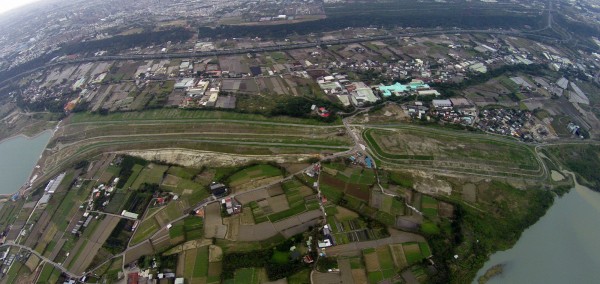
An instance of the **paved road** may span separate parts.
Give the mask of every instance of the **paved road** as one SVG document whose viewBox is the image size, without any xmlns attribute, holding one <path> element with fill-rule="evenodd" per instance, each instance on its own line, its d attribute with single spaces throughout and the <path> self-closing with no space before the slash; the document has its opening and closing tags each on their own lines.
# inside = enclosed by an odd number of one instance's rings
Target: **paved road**
<svg viewBox="0 0 600 284">
<path fill-rule="evenodd" d="M 425 241 L 424 237 L 416 234 L 405 232 L 392 231 L 392 236 L 386 238 L 375 240 L 360 242 L 356 242 L 330 247 L 325 249 L 326 254 L 329 256 L 353 256 L 358 254 L 364 249 L 370 248 L 374 248 L 385 245 L 401 243 L 408 242 L 423 242 Z"/>
<path fill-rule="evenodd" d="M 8 243 L 1 245 L 0 244 L 0 248 L 7 247 L 17 247 L 21 249 L 26 250 L 30 252 L 38 257 L 43 261 L 50 264 L 54 266 L 60 270 L 64 273 L 70 276 L 70 277 L 77 278 L 82 277 L 74 274 L 60 264 L 56 263 L 40 254 L 36 251 L 26 246 L 9 242 Z"/>
</svg>

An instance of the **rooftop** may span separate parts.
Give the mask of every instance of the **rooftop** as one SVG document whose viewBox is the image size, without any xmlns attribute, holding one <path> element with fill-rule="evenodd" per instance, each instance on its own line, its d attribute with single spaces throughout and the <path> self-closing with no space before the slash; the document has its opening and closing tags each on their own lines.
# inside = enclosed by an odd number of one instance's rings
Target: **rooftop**
<svg viewBox="0 0 600 284">
<path fill-rule="evenodd" d="M 384 96 L 388 97 L 389 96 L 394 95 L 397 93 L 401 93 L 406 92 L 410 90 L 427 89 L 431 87 L 419 80 L 412 80 L 408 85 L 404 85 L 399 83 L 398 82 L 392 85 L 387 86 L 383 85 L 378 87 L 378 89 L 382 92 Z"/>
</svg>

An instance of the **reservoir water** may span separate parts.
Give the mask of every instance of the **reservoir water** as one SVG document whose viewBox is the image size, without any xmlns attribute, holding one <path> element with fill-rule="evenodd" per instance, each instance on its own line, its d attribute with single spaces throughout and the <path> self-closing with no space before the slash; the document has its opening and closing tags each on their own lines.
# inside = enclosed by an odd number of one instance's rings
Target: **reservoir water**
<svg viewBox="0 0 600 284">
<path fill-rule="evenodd" d="M 498 264 L 504 264 L 503 273 L 490 279 L 488 283 L 600 283 L 600 194 L 580 185 L 576 185 L 568 194 L 556 199 L 554 204 L 540 220 L 525 231 L 514 247 L 506 251 L 495 253 L 479 272 L 475 280 L 491 267 Z"/>
<path fill-rule="evenodd" d="M 13 194 L 27 181 L 41 154 L 50 139 L 52 135 L 52 131 L 45 131 L 32 138 L 28 138 L 24 136 L 16 136 L 0 142 L 0 194 Z"/>
</svg>

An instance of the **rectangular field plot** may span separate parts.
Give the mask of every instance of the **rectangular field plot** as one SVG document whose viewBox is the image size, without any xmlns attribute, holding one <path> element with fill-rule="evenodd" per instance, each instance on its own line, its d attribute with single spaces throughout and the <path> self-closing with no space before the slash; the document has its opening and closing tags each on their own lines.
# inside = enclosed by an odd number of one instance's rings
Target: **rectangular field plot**
<svg viewBox="0 0 600 284">
<path fill-rule="evenodd" d="M 209 275 L 209 257 L 208 246 L 204 246 L 202 247 L 183 251 L 180 256 L 177 270 L 182 272 L 183 276 L 186 280 L 186 283 L 206 283 Z"/>
<path fill-rule="evenodd" d="M 141 184 L 145 183 L 150 184 L 160 184 L 162 180 L 163 175 L 167 170 L 169 166 L 153 164 L 150 164 L 140 172 L 132 186 L 133 189 L 140 189 Z"/>
<path fill-rule="evenodd" d="M 437 218 L 438 216 L 438 202 L 435 198 L 425 195 L 423 195 L 421 201 L 421 210 L 426 217 L 433 218 Z"/>
<path fill-rule="evenodd" d="M 340 174 L 339 173 L 334 176 L 327 172 L 323 171 L 320 178 L 321 182 L 320 188 L 323 193 L 328 199 L 332 199 L 333 202 L 337 202 L 341 196 L 345 193 L 351 196 L 364 201 L 369 201 L 370 193 L 370 185 L 364 184 L 359 184 L 349 183 L 339 178 Z"/>
<path fill-rule="evenodd" d="M 412 265 L 419 262 L 423 259 L 430 256 L 431 254 L 429 247 L 426 243 L 421 243 L 411 242 L 402 244 L 403 251 L 407 261 L 408 265 Z"/>
</svg>

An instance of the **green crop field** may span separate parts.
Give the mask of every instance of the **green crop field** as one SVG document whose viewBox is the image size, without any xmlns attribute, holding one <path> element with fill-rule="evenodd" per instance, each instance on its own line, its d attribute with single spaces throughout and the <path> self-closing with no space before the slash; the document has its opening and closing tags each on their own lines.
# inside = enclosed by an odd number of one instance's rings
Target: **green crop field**
<svg viewBox="0 0 600 284">
<path fill-rule="evenodd" d="M 259 284 L 260 278 L 259 280 L 258 270 L 255 268 L 243 268 L 235 271 L 234 278 L 234 284 Z"/>
<path fill-rule="evenodd" d="M 394 262 L 388 246 L 381 246 L 376 249 L 376 251 L 379 261 L 380 268 L 383 270 L 393 269 L 394 267 Z"/>
<path fill-rule="evenodd" d="M 246 183 L 254 179 L 271 177 L 280 176 L 283 174 L 280 169 L 266 164 L 259 164 L 242 170 L 236 173 L 229 177 L 228 181 L 231 186 L 235 186 Z"/>
<path fill-rule="evenodd" d="M 151 184 L 160 184 L 162 179 L 163 175 L 168 168 L 168 166 L 154 164 L 150 164 L 143 169 L 136 179 L 132 186 L 133 189 L 139 189 L 140 185 L 144 183 Z"/>
<path fill-rule="evenodd" d="M 145 240 L 153 234 L 159 230 L 159 226 L 154 217 L 145 220 L 140 223 L 131 240 L 131 244 L 134 245 L 139 243 Z"/>
<path fill-rule="evenodd" d="M 370 185 L 374 184 L 376 182 L 376 178 L 374 170 L 370 169 L 366 169 L 361 167 L 348 167 L 343 164 L 339 163 L 325 163 L 324 167 L 333 169 L 337 171 L 335 178 L 343 181 L 347 183 L 355 184 Z"/>
<path fill-rule="evenodd" d="M 289 252 L 285 251 L 276 251 L 273 253 L 272 260 L 274 263 L 283 264 L 288 263 L 289 259 Z"/>
<path fill-rule="evenodd" d="M 544 177 L 544 172 L 531 147 L 508 138 L 486 135 L 412 126 L 403 126 L 386 129 L 368 129 L 363 132 L 363 136 L 372 151 L 376 160 L 392 168 L 397 168 L 404 165 L 431 169 L 436 168 L 451 171 L 469 173 L 476 173 L 497 176 L 520 176 L 538 179 Z M 505 153 L 505 155 L 498 155 L 498 153 Z"/>
<path fill-rule="evenodd" d="M 403 243 L 403 248 L 404 254 L 409 265 L 412 265 L 419 262 L 423 259 L 431 255 L 428 245 L 425 243 L 407 242 L 409 243 Z"/>
<path fill-rule="evenodd" d="M 368 271 L 367 276 L 369 283 L 373 284 L 377 284 L 378 283 L 384 279 L 383 273 L 380 271 L 375 271 L 373 272 L 369 272 Z"/>
<path fill-rule="evenodd" d="M 426 195 L 422 195 L 421 204 L 421 210 L 424 215 L 429 218 L 437 218 L 438 216 L 438 203 L 436 199 L 432 197 Z"/>
<path fill-rule="evenodd" d="M 174 175 L 183 179 L 192 180 L 199 172 L 200 174 L 200 170 L 191 168 L 187 168 L 175 166 L 170 166 L 167 172 L 170 174 Z"/>
<path fill-rule="evenodd" d="M 287 283 L 290 284 L 309 284 L 310 282 L 310 276 L 311 270 L 309 269 L 304 269 L 300 271 L 287 278 Z"/>
<path fill-rule="evenodd" d="M 124 184 L 123 189 L 129 189 L 133 184 L 143 169 L 144 168 L 142 165 L 136 164 L 132 167 L 132 173 L 126 183 Z"/>
<path fill-rule="evenodd" d="M 194 268 L 193 277 L 207 277 L 208 275 L 208 264 L 209 266 L 208 257 L 209 257 L 208 246 L 203 246 L 205 247 L 198 248 L 197 251 Z"/>
</svg>

